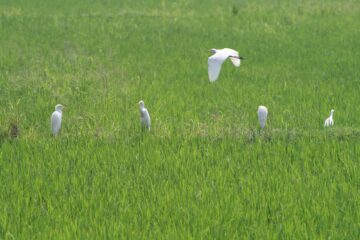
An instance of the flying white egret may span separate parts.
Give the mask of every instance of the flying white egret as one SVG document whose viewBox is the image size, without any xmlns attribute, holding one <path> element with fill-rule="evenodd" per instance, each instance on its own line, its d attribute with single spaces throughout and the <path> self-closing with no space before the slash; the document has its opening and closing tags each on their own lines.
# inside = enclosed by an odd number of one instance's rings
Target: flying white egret
<svg viewBox="0 0 360 240">
<path fill-rule="evenodd" d="M 61 128 L 62 120 L 62 111 L 64 107 L 63 105 L 59 104 L 58 103 L 55 107 L 55 111 L 53 112 L 51 116 L 51 120 L 52 134 L 56 137 L 58 134 Z"/>
<path fill-rule="evenodd" d="M 235 66 L 238 67 L 240 66 L 241 60 L 244 57 L 240 57 L 238 52 L 235 50 L 229 48 L 219 49 L 214 49 L 214 48 L 210 50 L 213 55 L 208 58 L 208 73 L 210 82 L 213 82 L 217 80 L 219 76 L 222 64 L 227 58 L 231 58 L 230 59 Z"/>
<path fill-rule="evenodd" d="M 150 116 L 148 111 L 145 107 L 143 100 L 142 100 L 138 102 L 140 109 L 140 121 L 142 126 L 148 128 L 146 129 L 150 130 L 151 122 Z"/>
<path fill-rule="evenodd" d="M 329 127 L 333 126 L 334 122 L 333 118 L 334 110 L 333 108 L 330 113 L 330 116 L 326 119 L 324 123 L 324 127 Z"/>
<path fill-rule="evenodd" d="M 259 106 L 258 109 L 257 114 L 258 112 L 258 117 L 261 128 L 264 128 L 266 123 L 268 112 L 267 108 L 264 106 Z"/>
</svg>

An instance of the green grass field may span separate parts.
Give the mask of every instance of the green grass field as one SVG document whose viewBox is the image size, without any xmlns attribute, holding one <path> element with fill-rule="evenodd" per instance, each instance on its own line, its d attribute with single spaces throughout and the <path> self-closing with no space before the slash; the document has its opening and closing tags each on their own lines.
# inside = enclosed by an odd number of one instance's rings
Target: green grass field
<svg viewBox="0 0 360 240">
<path fill-rule="evenodd" d="M 360 239 L 360 233 L 360 2 L 353 0 L 311 0 L 301 1 L 279 0 L 200 0 L 196 1 L 116 0 L 90 1 L 0 0 L 0 239 Z M 218 82 L 211 84 L 207 79 L 207 60 L 210 48 L 234 47 L 245 59 L 240 68 L 234 68 L 230 62 L 224 63 Z M 58 102 L 66 106 L 60 138 L 54 139 L 50 133 L 50 116 Z M 137 102 L 144 99 L 152 118 L 151 132 L 141 132 Z M 269 107 L 269 116 L 266 131 L 260 131 L 256 111 L 259 104 Z M 335 111 L 335 127 L 324 130 L 323 123 L 333 107 Z"/>
</svg>

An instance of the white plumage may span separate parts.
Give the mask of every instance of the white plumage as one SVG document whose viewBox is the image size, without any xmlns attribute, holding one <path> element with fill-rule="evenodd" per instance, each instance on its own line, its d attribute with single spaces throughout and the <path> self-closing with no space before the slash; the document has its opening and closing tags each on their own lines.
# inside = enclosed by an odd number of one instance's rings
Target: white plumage
<svg viewBox="0 0 360 240">
<path fill-rule="evenodd" d="M 214 54 L 208 58 L 208 73 L 210 82 L 213 82 L 217 80 L 219 76 L 223 62 L 228 58 L 230 58 L 230 59 L 235 66 L 238 67 L 240 66 L 242 57 L 239 57 L 239 53 L 235 50 L 229 48 L 226 48 L 222 49 L 211 49 L 211 53 Z"/>
<path fill-rule="evenodd" d="M 140 113 L 140 121 L 142 126 L 145 127 L 149 130 L 150 130 L 151 125 L 151 121 L 150 116 L 148 111 L 145 107 L 144 103 L 141 99 L 141 101 L 139 101 Z"/>
<path fill-rule="evenodd" d="M 60 104 L 57 104 L 55 107 L 55 111 L 52 113 L 51 118 L 51 122 L 52 134 L 56 137 L 58 134 L 61 128 L 62 120 L 62 111 L 64 107 Z"/>
<path fill-rule="evenodd" d="M 330 116 L 326 119 L 324 123 L 324 127 L 329 127 L 333 126 L 334 122 L 333 118 L 334 110 L 333 108 L 330 113 Z"/>
<path fill-rule="evenodd" d="M 267 118 L 268 112 L 267 108 L 264 106 L 259 106 L 258 109 L 257 114 L 258 112 L 258 117 L 261 128 L 264 128 L 265 127 Z"/>
</svg>

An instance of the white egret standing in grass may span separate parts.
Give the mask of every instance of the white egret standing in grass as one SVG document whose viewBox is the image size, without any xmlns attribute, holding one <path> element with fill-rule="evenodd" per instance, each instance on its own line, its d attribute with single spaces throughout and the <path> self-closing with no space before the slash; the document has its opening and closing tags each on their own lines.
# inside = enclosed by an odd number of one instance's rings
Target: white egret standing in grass
<svg viewBox="0 0 360 240">
<path fill-rule="evenodd" d="M 334 122 L 333 118 L 334 110 L 333 108 L 330 113 L 330 116 L 326 119 L 324 123 L 324 127 L 329 127 L 333 126 Z"/>
<path fill-rule="evenodd" d="M 144 103 L 142 100 L 138 102 L 140 109 L 140 118 L 141 124 L 142 126 L 148 128 L 146 129 L 150 130 L 151 122 L 150 116 L 148 111 L 145 107 Z"/>
<path fill-rule="evenodd" d="M 259 106 L 258 109 L 257 114 L 258 112 L 258 117 L 261 128 L 264 128 L 266 123 L 268 112 L 267 108 L 264 106 Z"/>
<path fill-rule="evenodd" d="M 220 73 L 221 67 L 224 61 L 228 58 L 229 58 L 236 67 L 239 67 L 241 62 L 242 57 L 239 57 L 239 53 L 235 50 L 229 48 L 219 49 L 213 49 L 215 48 L 211 49 L 211 53 L 214 54 L 208 58 L 208 73 L 210 82 L 213 82 L 217 80 Z"/>
<path fill-rule="evenodd" d="M 58 134 L 61 128 L 62 120 L 62 115 L 63 105 L 59 104 L 58 103 L 55 107 L 55 111 L 53 112 L 51 116 L 51 120 L 52 134 L 56 137 Z"/>
</svg>

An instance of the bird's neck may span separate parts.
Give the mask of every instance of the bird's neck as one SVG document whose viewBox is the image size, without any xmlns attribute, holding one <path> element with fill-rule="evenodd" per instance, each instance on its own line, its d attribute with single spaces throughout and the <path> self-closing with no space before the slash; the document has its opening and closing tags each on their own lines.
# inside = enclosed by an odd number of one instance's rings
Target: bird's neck
<svg viewBox="0 0 360 240">
<path fill-rule="evenodd" d="M 333 118 L 333 112 L 331 112 L 330 117 Z"/>
</svg>

